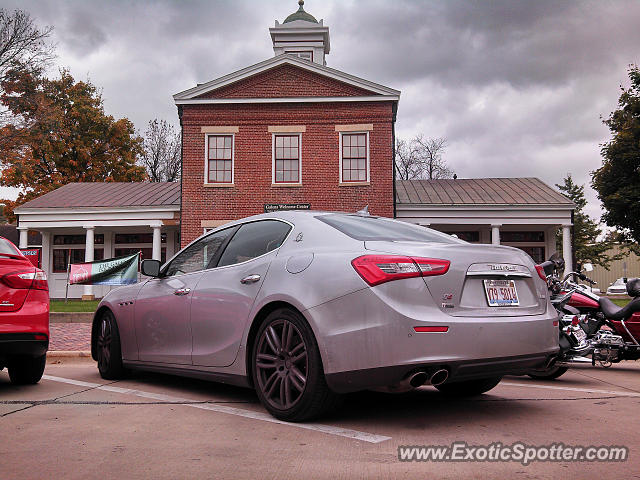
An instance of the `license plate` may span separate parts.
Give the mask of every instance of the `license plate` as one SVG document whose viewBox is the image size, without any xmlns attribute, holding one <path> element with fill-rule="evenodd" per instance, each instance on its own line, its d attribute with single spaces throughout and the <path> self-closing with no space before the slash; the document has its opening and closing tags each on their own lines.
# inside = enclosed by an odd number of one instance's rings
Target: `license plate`
<svg viewBox="0 0 640 480">
<path fill-rule="evenodd" d="M 578 327 L 579 328 L 574 329 L 572 332 L 577 341 L 580 343 L 586 340 L 586 334 L 582 329 Z"/>
<path fill-rule="evenodd" d="M 486 296 L 489 306 L 495 307 L 518 306 L 519 302 L 516 286 L 514 280 L 484 280 L 484 285 Z"/>
</svg>

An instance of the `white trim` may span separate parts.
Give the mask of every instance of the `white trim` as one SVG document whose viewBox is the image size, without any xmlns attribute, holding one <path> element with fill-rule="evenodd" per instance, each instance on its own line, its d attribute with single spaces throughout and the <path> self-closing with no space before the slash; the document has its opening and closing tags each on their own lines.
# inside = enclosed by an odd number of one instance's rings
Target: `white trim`
<svg viewBox="0 0 640 480">
<path fill-rule="evenodd" d="M 288 132 L 282 131 L 272 132 L 272 186 L 298 186 L 302 185 L 302 133 L 294 131 Z M 275 140 L 276 136 L 298 136 L 298 146 L 299 158 L 298 156 L 299 167 L 298 171 L 299 175 L 299 182 L 283 182 L 277 183 L 275 179 Z"/>
<path fill-rule="evenodd" d="M 258 98 L 216 98 L 194 99 L 181 99 L 175 100 L 175 105 L 204 104 L 243 104 L 266 103 L 300 103 L 353 102 L 395 101 L 399 101 L 399 95 L 380 95 L 376 96 L 360 96 L 324 97 L 280 97 L 266 98 L 262 97 Z"/>
<path fill-rule="evenodd" d="M 360 186 L 370 183 L 370 150 L 369 146 L 370 142 L 369 131 L 354 131 L 338 132 L 339 138 L 339 186 Z M 366 180 L 350 181 L 343 181 L 343 154 L 342 139 L 345 134 L 351 135 L 356 134 L 366 134 Z"/>
<path fill-rule="evenodd" d="M 148 211 L 157 212 L 180 211 L 180 205 L 163 205 L 161 206 L 125 206 L 119 207 L 75 207 L 71 209 L 67 208 L 47 207 L 40 208 L 28 207 L 20 207 L 16 208 L 15 213 L 27 215 L 38 214 L 73 214 L 84 213 L 88 214 L 121 213 L 135 211 L 139 211 L 144 212 Z"/>
<path fill-rule="evenodd" d="M 234 186 L 235 162 L 235 133 L 205 133 L 205 159 L 204 182 L 204 186 Z M 231 175 L 231 182 L 209 182 L 209 160 L 208 156 L 209 152 L 209 137 L 226 137 L 228 136 L 232 136 L 231 155 L 232 166 Z"/>
<path fill-rule="evenodd" d="M 278 66 L 289 64 L 347 84 L 368 90 L 375 94 L 399 97 L 400 91 L 327 67 L 322 65 L 297 58 L 287 54 L 282 54 L 277 56 L 197 86 L 178 93 L 172 96 L 178 105 L 180 100 L 188 100 L 238 81 L 255 75 Z"/>
</svg>

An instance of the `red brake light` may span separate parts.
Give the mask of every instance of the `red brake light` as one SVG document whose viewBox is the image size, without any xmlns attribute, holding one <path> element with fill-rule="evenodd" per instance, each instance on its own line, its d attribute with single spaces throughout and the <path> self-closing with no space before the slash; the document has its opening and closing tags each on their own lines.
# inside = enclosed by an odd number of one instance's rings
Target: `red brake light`
<svg viewBox="0 0 640 480">
<path fill-rule="evenodd" d="M 37 269 L 26 272 L 13 272 L 2 277 L 1 281 L 11 288 L 18 289 L 30 289 L 30 288 L 42 290 L 48 290 L 48 284 L 46 275 L 44 271 Z"/>
<path fill-rule="evenodd" d="M 540 265 L 536 265 L 535 268 L 540 278 L 546 282 L 547 280 L 546 275 L 542 266 Z"/>
<path fill-rule="evenodd" d="M 356 271 L 369 285 L 374 286 L 390 281 L 399 279 L 426 276 L 442 275 L 448 271 L 450 261 L 438 259 L 417 258 L 393 255 L 365 255 L 352 260 L 352 265 Z"/>
</svg>

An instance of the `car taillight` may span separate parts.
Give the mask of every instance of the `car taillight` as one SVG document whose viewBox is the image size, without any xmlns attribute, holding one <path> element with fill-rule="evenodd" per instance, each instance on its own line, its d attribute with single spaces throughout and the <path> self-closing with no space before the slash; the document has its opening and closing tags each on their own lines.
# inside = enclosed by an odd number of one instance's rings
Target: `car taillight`
<svg viewBox="0 0 640 480">
<path fill-rule="evenodd" d="M 540 265 L 535 265 L 535 268 L 540 278 L 546 282 L 547 280 L 546 275 L 544 271 L 544 268 Z"/>
<path fill-rule="evenodd" d="M 48 290 L 48 284 L 46 275 L 44 271 L 37 269 L 37 270 L 26 272 L 16 272 L 8 274 L 2 277 L 1 281 L 11 288 L 18 289 L 30 289 L 30 288 L 42 290 Z"/>
<path fill-rule="evenodd" d="M 417 277 L 441 275 L 448 271 L 450 264 L 449 260 L 421 258 L 391 255 L 365 255 L 352 260 L 352 265 L 356 271 L 369 285 L 374 286 L 390 281 L 399 279 Z"/>
</svg>

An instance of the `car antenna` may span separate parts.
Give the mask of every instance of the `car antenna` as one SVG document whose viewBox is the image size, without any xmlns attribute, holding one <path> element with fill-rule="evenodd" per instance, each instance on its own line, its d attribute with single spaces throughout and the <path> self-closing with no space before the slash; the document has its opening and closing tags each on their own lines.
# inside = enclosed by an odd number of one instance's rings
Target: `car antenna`
<svg viewBox="0 0 640 480">
<path fill-rule="evenodd" d="M 356 212 L 357 215 L 364 216 L 370 216 L 369 210 L 369 206 L 367 204 L 364 208 Z"/>
</svg>

